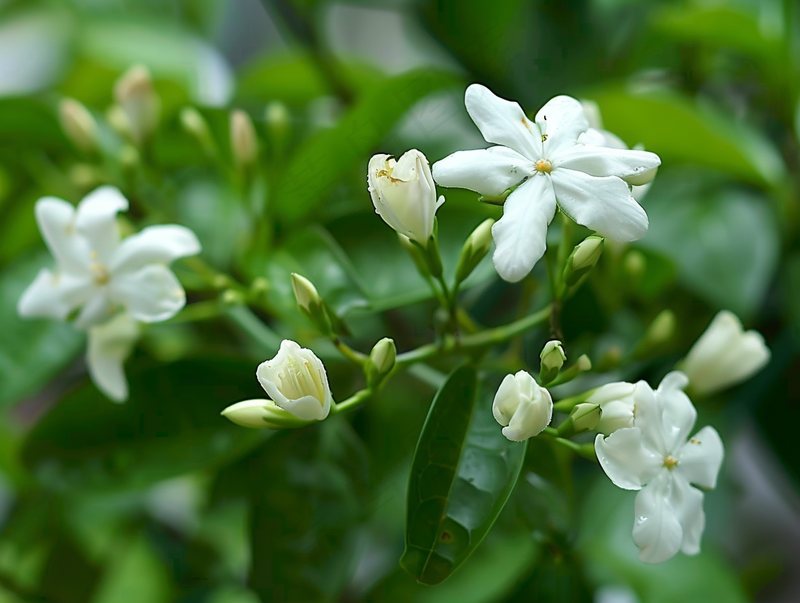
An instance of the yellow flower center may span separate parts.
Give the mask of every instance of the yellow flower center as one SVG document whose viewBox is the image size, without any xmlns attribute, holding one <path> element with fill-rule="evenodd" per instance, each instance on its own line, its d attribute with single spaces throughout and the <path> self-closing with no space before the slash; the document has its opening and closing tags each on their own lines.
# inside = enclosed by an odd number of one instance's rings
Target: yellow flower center
<svg viewBox="0 0 800 603">
<path fill-rule="evenodd" d="M 551 162 L 545 159 L 539 159 L 535 164 L 535 171 L 543 173 L 549 173 L 553 170 Z"/>
<path fill-rule="evenodd" d="M 90 269 L 92 273 L 94 280 L 97 285 L 104 285 L 108 283 L 110 279 L 110 274 L 106 267 L 100 263 L 92 262 L 90 265 Z"/>
<path fill-rule="evenodd" d="M 668 455 L 664 460 L 663 465 L 665 467 L 670 470 L 671 470 L 676 466 L 678 465 L 678 460 L 673 457 L 672 455 Z"/>
</svg>

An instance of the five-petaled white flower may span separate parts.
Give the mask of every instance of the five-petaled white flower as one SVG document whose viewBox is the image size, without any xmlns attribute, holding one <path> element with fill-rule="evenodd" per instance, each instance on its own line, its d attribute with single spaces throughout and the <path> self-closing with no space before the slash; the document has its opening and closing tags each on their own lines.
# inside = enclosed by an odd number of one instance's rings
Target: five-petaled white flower
<svg viewBox="0 0 800 603">
<path fill-rule="evenodd" d="M 683 390 L 689 382 L 683 373 L 676 371 L 665 376 L 656 392 L 648 387 L 637 387 L 635 393 L 635 415 L 633 427 L 618 429 L 608 436 L 598 435 L 595 441 L 596 453 L 602 467 L 612 482 L 620 488 L 639 491 L 636 497 L 633 538 L 640 550 L 639 559 L 648 562 L 660 562 L 669 559 L 681 550 L 690 556 L 700 551 L 700 541 L 705 525 L 705 516 L 702 506 L 704 495 L 695 485 L 704 488 L 714 488 L 723 457 L 723 446 L 717 431 L 706 426 L 689 439 L 698 413 Z"/>
<path fill-rule="evenodd" d="M 580 144 L 577 138 L 590 127 L 580 103 L 569 96 L 556 96 L 540 110 L 533 121 L 528 119 L 518 104 L 497 97 L 484 86 L 472 84 L 465 93 L 466 109 L 488 143 L 500 145 L 488 149 L 456 152 L 433 165 L 433 177 L 440 186 L 466 188 L 487 196 L 498 196 L 511 187 L 517 186 L 504 203 L 503 217 L 492 228 L 496 246 L 494 262 L 500 277 L 513 283 L 527 275 L 546 249 L 546 230 L 558 207 L 573 220 L 612 240 L 631 241 L 643 237 L 648 227 L 647 215 L 631 195 L 629 181 L 639 184 L 653 177 L 661 161 L 654 153 Z"/>
<path fill-rule="evenodd" d="M 707 329 L 692 347 L 683 363 L 682 369 L 689 378 L 692 392 L 699 396 L 707 396 L 747 379 L 766 365 L 770 358 L 770 351 L 765 345 L 763 336 L 755 330 L 744 331 L 742 324 L 734 314 L 728 311 L 721 311 L 715 317 Z"/>
<path fill-rule="evenodd" d="M 124 402 L 128 397 L 128 384 L 124 371 L 124 363 L 132 351 L 140 334 L 139 324 L 126 313 L 122 311 L 105 323 L 93 326 L 88 329 L 88 342 L 86 360 L 89 374 L 96 387 L 114 402 Z"/>
<path fill-rule="evenodd" d="M 504 426 L 502 432 L 505 437 L 512 441 L 523 441 L 540 433 L 549 424 L 552 417 L 553 405 L 551 396 L 547 389 L 540 387 L 532 376 L 522 369 L 515 374 L 510 374 L 506 376 L 497 390 L 492 406 L 493 416 L 500 425 Z"/>
<path fill-rule="evenodd" d="M 309 421 L 326 419 L 331 409 L 332 396 L 325 368 L 321 360 L 310 350 L 302 348 L 294 341 L 283 340 L 278 353 L 273 359 L 264 362 L 258 366 L 256 374 L 261 385 L 277 406 L 291 413 L 300 419 Z"/>
<path fill-rule="evenodd" d="M 76 208 L 66 201 L 52 197 L 45 197 L 36 202 L 35 215 L 40 231 L 56 261 L 56 270 L 43 269 L 18 301 L 18 313 L 24 317 L 47 317 L 63 320 L 79 309 L 74 325 L 83 329 L 106 322 L 120 310 L 125 310 L 135 321 L 154 322 L 166 320 L 175 315 L 185 304 L 185 293 L 179 281 L 167 265 L 175 259 L 199 253 L 201 247 L 194 233 L 187 228 L 177 225 L 156 225 L 121 240 L 115 214 L 128 209 L 128 202 L 118 189 L 104 185 L 86 196 Z"/>
</svg>

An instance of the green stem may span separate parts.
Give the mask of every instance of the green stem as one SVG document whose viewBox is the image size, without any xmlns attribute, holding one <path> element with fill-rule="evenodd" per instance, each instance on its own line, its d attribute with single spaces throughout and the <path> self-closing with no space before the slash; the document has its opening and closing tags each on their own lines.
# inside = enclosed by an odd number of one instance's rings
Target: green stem
<svg viewBox="0 0 800 603">
<path fill-rule="evenodd" d="M 586 401 L 595 390 L 593 389 L 578 395 L 562 399 L 555 403 L 553 406 L 554 411 L 568 413 L 577 405 Z"/>
<path fill-rule="evenodd" d="M 347 399 L 339 403 L 335 404 L 332 410 L 333 414 L 337 414 L 350 411 L 358 407 L 371 397 L 374 392 L 370 389 L 362 389 L 357 392 Z"/>
<path fill-rule="evenodd" d="M 367 362 L 368 356 L 351 348 L 337 337 L 334 336 L 331 341 L 341 354 L 351 361 L 359 366 L 362 366 Z"/>
<path fill-rule="evenodd" d="M 587 459 L 595 461 L 597 460 L 593 443 L 583 444 L 579 444 L 570 440 L 560 437 L 556 428 L 546 427 L 539 437 L 545 437 L 573 451 Z"/>
<path fill-rule="evenodd" d="M 271 329 L 257 316 L 246 306 L 242 305 L 228 306 L 224 314 L 243 331 L 249 335 L 257 344 L 263 348 L 265 353 L 275 353 L 279 348 L 281 341 L 280 336 Z"/>
</svg>

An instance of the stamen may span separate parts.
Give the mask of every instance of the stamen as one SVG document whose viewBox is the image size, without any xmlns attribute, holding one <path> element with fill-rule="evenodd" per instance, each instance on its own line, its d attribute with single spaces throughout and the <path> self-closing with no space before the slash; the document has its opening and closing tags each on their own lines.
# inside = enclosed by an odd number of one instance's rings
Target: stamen
<svg viewBox="0 0 800 603">
<path fill-rule="evenodd" d="M 676 466 L 678 465 L 678 460 L 673 457 L 672 455 L 668 455 L 664 460 L 663 465 L 665 467 L 669 470 L 671 470 Z"/>
<path fill-rule="evenodd" d="M 552 166 L 551 162 L 545 159 L 539 159 L 535 164 L 535 170 L 542 173 L 550 173 L 552 170 Z"/>
<path fill-rule="evenodd" d="M 97 285 L 104 285 L 108 283 L 111 275 L 105 266 L 95 262 L 90 263 L 90 270 L 92 273 L 94 280 Z"/>
</svg>

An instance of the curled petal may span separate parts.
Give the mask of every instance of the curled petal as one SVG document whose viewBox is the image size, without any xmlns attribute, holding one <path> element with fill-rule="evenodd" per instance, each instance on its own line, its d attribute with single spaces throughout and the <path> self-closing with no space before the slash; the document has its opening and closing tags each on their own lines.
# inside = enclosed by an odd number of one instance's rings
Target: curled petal
<svg viewBox="0 0 800 603">
<path fill-rule="evenodd" d="M 129 206 L 128 201 L 116 187 L 110 186 L 102 186 L 89 193 L 78 205 L 75 220 L 76 229 L 88 240 L 92 252 L 96 253 L 96 259 L 103 264 L 107 264 L 118 245 L 120 236 L 116 220 L 116 216 L 119 211 L 127 211 Z"/>
<path fill-rule="evenodd" d="M 674 471 L 680 474 L 689 482 L 710 489 L 715 487 L 724 455 L 724 448 L 718 432 L 712 427 L 706 426 L 687 442 L 676 454 L 678 464 Z"/>
<path fill-rule="evenodd" d="M 528 119 L 519 105 L 515 102 L 509 101 L 496 96 L 487 88 L 478 84 L 472 84 L 467 89 L 465 95 L 465 105 L 470 116 L 487 142 L 506 146 L 534 161 L 542 158 L 542 150 L 541 133 L 537 125 Z"/>
<path fill-rule="evenodd" d="M 528 274 L 546 249 L 546 237 L 547 227 L 555 214 L 556 204 L 550 179 L 544 175 L 537 175 L 532 177 L 517 188 L 507 199 L 504 205 L 503 217 L 492 226 L 492 234 L 496 244 L 493 260 L 498 273 L 505 280 L 512 282 L 519 281 Z"/>
<path fill-rule="evenodd" d="M 169 319 L 182 309 L 185 304 L 185 293 L 180 283 L 173 273 L 165 265 L 148 265 L 136 271 L 115 275 L 108 287 L 112 302 L 125 307 L 134 319 L 146 323 L 163 321 Z"/>
<path fill-rule="evenodd" d="M 605 437 L 599 433 L 595 440 L 595 448 L 597 456 L 602 468 L 614 484 L 621 488 L 631 490 L 639 490 L 661 470 L 663 463 L 663 457 L 646 447 L 643 441 L 641 429 L 635 427 L 620 429 Z"/>
<path fill-rule="evenodd" d="M 516 185 L 535 171 L 533 162 L 513 150 L 503 147 L 492 147 L 488 149 L 456 152 L 433 164 L 433 177 L 439 186 L 465 188 L 487 196 L 498 196 L 509 188 Z"/>
<path fill-rule="evenodd" d="M 615 176 L 621 178 L 630 184 L 642 185 L 652 180 L 661 161 L 657 154 L 645 151 L 611 148 L 607 146 L 590 146 L 578 144 L 560 153 L 554 160 L 562 167 L 583 172 L 596 177 Z"/>
<path fill-rule="evenodd" d="M 697 555 L 700 551 L 700 542 L 705 526 L 705 516 L 703 508 L 704 495 L 701 491 L 693 487 L 679 474 L 673 473 L 672 477 L 669 500 L 669 504 L 682 527 L 681 551 L 688 555 Z"/>
<path fill-rule="evenodd" d="M 517 380 L 514 375 L 508 373 L 501 383 L 495 395 L 492 408 L 493 415 L 495 419 L 500 425 L 507 426 L 510 422 L 519 405 L 520 397 L 520 388 Z"/>
<path fill-rule="evenodd" d="M 137 270 L 149 264 L 169 264 L 176 259 L 197 254 L 201 251 L 201 246 L 194 232 L 185 227 L 177 225 L 159 225 L 147 227 L 137 234 L 132 235 L 123 240 L 116 251 L 109 267 L 111 271 L 118 273 Z"/>
<path fill-rule="evenodd" d="M 88 272 L 89 268 L 90 250 L 87 241 L 82 237 L 78 236 L 75 225 L 75 209 L 69 202 L 53 197 L 44 197 L 37 201 L 35 207 L 35 217 L 40 231 L 61 270 L 78 274 Z"/>
<path fill-rule="evenodd" d="M 635 518 L 633 532 L 633 540 L 640 549 L 639 560 L 651 563 L 656 563 L 668 560 L 680 550 L 683 539 L 683 530 L 680 522 L 669 502 L 671 483 L 668 471 L 664 470 L 660 475 L 646 486 L 637 494 L 635 502 Z"/>
<path fill-rule="evenodd" d="M 53 274 L 49 269 L 42 269 L 20 298 L 17 307 L 19 315 L 26 318 L 35 317 L 49 318 L 63 320 L 76 308 L 87 302 L 95 292 L 94 284 L 88 276 L 65 273 Z"/>
<path fill-rule="evenodd" d="M 595 177 L 578 171 L 556 166 L 551 175 L 556 196 L 559 204 L 565 213 L 578 223 L 585 226 L 610 239 L 623 242 L 637 240 L 646 234 L 649 222 L 645 211 L 634 199 L 627 184 L 617 177 Z"/>
<path fill-rule="evenodd" d="M 128 397 L 128 385 L 124 371 L 123 364 L 130 354 L 139 336 L 139 326 L 129 315 L 122 313 L 104 324 L 90 328 L 88 334 L 87 366 L 92 380 L 101 392 L 115 402 L 124 402 Z"/>
<path fill-rule="evenodd" d="M 580 135 L 590 127 L 580 102 L 570 96 L 560 95 L 547 102 L 536 115 L 535 120 L 543 137 L 543 156 L 551 160 L 557 158 L 559 154 L 575 145 Z"/>
<path fill-rule="evenodd" d="M 687 395 L 682 391 L 688 384 L 688 380 L 685 374 L 679 371 L 672 371 L 663 378 L 656 392 L 659 405 L 661 407 L 666 449 L 673 452 L 686 441 L 696 421 L 697 412 Z"/>
<path fill-rule="evenodd" d="M 663 406 L 660 404 L 656 394 L 645 381 L 639 381 L 636 385 L 636 389 L 634 393 L 634 426 L 641 430 L 643 443 L 645 447 L 657 454 L 660 459 L 664 459 L 673 452 L 667 443 L 667 435 L 665 431 Z"/>
</svg>

